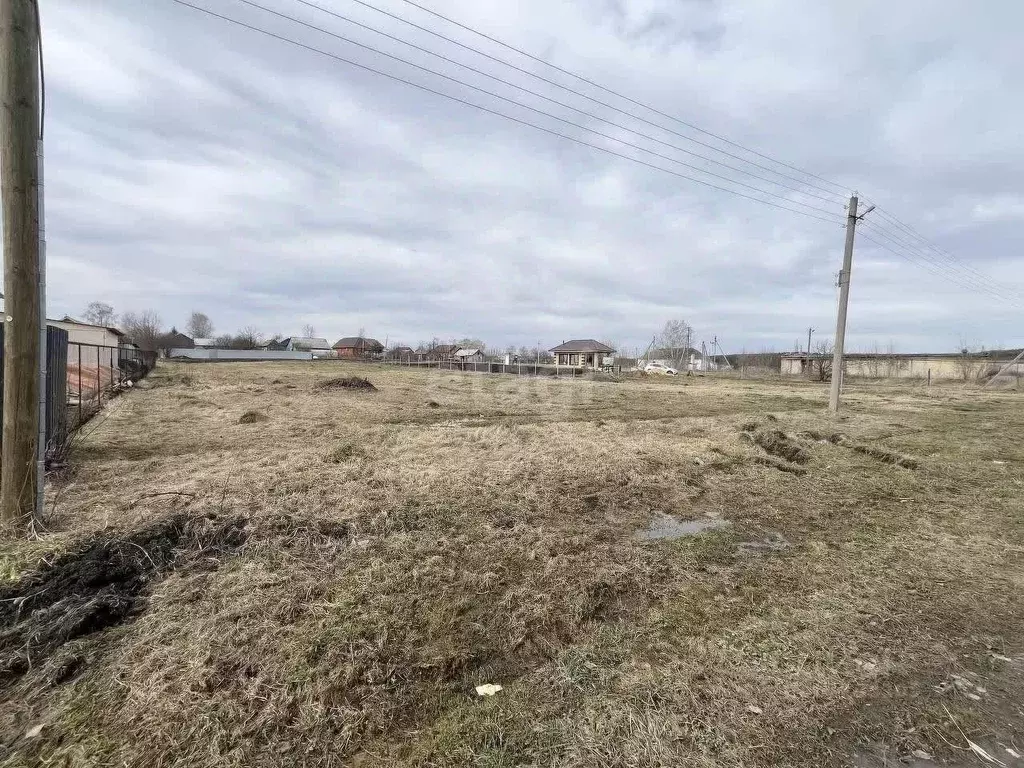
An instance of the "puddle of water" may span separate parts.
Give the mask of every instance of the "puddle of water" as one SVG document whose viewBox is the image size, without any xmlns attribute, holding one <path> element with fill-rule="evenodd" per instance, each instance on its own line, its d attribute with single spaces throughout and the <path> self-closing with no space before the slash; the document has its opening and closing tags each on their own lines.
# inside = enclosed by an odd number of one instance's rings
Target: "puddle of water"
<svg viewBox="0 0 1024 768">
<path fill-rule="evenodd" d="M 656 512 L 649 526 L 636 532 L 636 538 L 643 540 L 674 539 L 698 535 L 707 531 L 725 528 L 731 525 L 730 521 L 720 518 L 706 518 L 683 521 L 661 512 Z"/>
</svg>

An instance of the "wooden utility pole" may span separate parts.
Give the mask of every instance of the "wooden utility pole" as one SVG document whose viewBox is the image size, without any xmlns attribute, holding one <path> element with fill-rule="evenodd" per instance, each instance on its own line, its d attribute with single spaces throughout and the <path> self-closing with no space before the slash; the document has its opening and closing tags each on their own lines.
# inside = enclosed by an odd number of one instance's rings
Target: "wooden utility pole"
<svg viewBox="0 0 1024 768">
<path fill-rule="evenodd" d="M 11 528 L 32 519 L 37 486 L 37 452 L 40 348 L 39 321 L 39 233 L 37 142 L 39 138 L 39 94 L 38 33 L 35 0 L 0 0 L 0 197 L 3 209 L 4 309 L 4 367 L 3 436 L 0 473 L 0 526 Z"/>
</svg>

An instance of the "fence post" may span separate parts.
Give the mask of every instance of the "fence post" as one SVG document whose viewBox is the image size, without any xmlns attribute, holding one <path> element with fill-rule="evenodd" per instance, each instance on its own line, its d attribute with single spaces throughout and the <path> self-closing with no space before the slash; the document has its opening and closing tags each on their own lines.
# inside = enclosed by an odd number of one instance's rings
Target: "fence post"
<svg viewBox="0 0 1024 768">
<path fill-rule="evenodd" d="M 78 424 L 76 428 L 81 425 L 83 416 L 82 411 L 82 354 L 81 343 L 76 344 L 78 355 Z"/>
</svg>

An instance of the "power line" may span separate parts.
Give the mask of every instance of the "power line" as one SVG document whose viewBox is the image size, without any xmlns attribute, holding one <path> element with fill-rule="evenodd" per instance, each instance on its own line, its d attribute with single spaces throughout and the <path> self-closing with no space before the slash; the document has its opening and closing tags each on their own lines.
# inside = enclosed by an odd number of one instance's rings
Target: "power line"
<svg viewBox="0 0 1024 768">
<path fill-rule="evenodd" d="M 559 106 L 662 145 L 759 180 L 829 204 L 837 204 L 836 195 L 830 198 L 772 179 L 671 143 L 558 100 L 467 64 L 463 63 L 394 35 L 304 0 L 295 0 L 303 5 L 317 9 L 328 15 L 440 59 L 444 61 Z M 253 0 L 237 0 L 240 2 L 347 42 L 362 45 L 346 37 L 263 6 Z M 696 166 L 686 166 L 705 172 Z M 375 52 L 380 53 L 377 49 L 369 48 Z M 634 117 L 627 112 L 622 113 Z"/>
<path fill-rule="evenodd" d="M 638 159 L 551 129 L 466 100 L 309 45 L 193 4 L 184 0 L 171 0 L 181 5 L 253 31 L 370 72 L 509 120 L 648 167 L 715 189 L 757 202 L 834 224 L 835 220 L 759 198 Z M 623 144 L 683 165 L 688 165 L 682 162 L 587 128 L 477 87 L 417 65 L 412 66 L 519 106 Z M 720 177 L 731 183 L 750 188 L 769 197 L 771 193 L 726 177 Z M 830 216 L 829 211 L 795 201 L 787 201 Z M 698 168 L 700 172 L 714 176 L 718 175 Z M 399 58 L 378 51 L 389 58 Z"/>
<path fill-rule="evenodd" d="M 222 20 L 335 60 L 477 109 L 576 143 L 659 171 L 721 191 L 780 209 L 830 223 L 835 223 L 834 219 L 820 216 L 747 194 L 653 164 L 580 139 L 449 94 L 323 50 L 193 4 L 184 0 L 172 0 L 179 4 Z M 669 161 L 770 197 L 773 193 L 731 178 L 720 175 L 592 129 L 476 86 L 361 43 L 262 6 L 250 0 L 240 0 L 248 5 L 315 30 L 428 73 L 536 113 L 615 142 Z M 973 284 L 964 284 L 963 279 L 971 280 L 971 276 L 958 274 L 955 269 L 947 265 L 938 264 L 928 256 L 912 248 L 877 225 L 874 225 L 883 237 L 895 242 L 913 255 L 901 253 L 865 234 L 865 239 L 898 256 L 918 264 L 966 289 L 983 291 L 1001 300 L 1012 300 L 1006 296 L 1000 295 L 976 279 Z M 786 202 L 829 215 L 829 211 L 799 201 L 782 199 Z M 518 86 L 491 75 L 453 61 L 453 63 L 517 88 Z M 567 105 L 561 105 L 585 114 L 590 114 Z M 756 175 L 750 174 L 764 181 L 777 184 Z M 379 33 L 402 42 L 407 42 L 383 33 Z M 534 93 L 526 88 L 519 88 L 527 93 Z M 426 51 L 448 61 L 446 57 Z M 562 103 L 548 98 L 553 103 Z M 605 120 L 616 127 L 624 128 Z M 420 47 L 407 43 L 416 49 Z M 308 5 L 304 0 L 297 0 Z M 379 32 L 371 27 L 366 28 Z M 604 119 L 591 115 L 597 119 Z"/>
<path fill-rule="evenodd" d="M 351 0 L 358 4 L 433 36 L 502 65 L 624 115 L 726 156 L 789 180 L 831 195 L 841 201 L 845 201 L 845 195 L 841 195 L 811 182 L 763 165 L 677 131 L 673 129 L 620 108 L 497 57 L 397 15 L 363 0 Z M 351 20 L 307 0 L 294 0 L 299 3 L 347 21 Z"/>
<path fill-rule="evenodd" d="M 754 150 L 664 112 L 604 86 L 576 73 L 558 66 L 482 32 L 411 0 L 402 1 L 427 13 L 539 63 L 575 78 L 581 81 L 633 104 L 641 107 L 729 145 L 736 147 L 744 151 L 828 184 L 841 190 L 847 190 L 844 186 Z M 361 0 L 354 0 L 360 4 L 369 5 Z"/>
<path fill-rule="evenodd" d="M 889 245 L 862 232 L 859 234 L 862 238 L 891 253 L 924 268 L 966 290 L 986 293 L 999 301 L 1008 303 L 1013 300 L 997 294 L 988 289 L 970 285 L 947 273 L 942 272 L 941 269 L 926 261 L 919 261 L 920 256 L 898 251 Z"/>
<path fill-rule="evenodd" d="M 544 111 L 525 103 L 510 98 L 408 60 L 338 34 L 280 12 L 262 6 L 252 0 L 238 0 L 241 2 L 287 20 L 314 30 L 427 73 L 450 81 L 462 86 L 558 121 L 578 129 L 592 133 L 603 138 L 677 164 L 695 171 L 759 193 L 771 196 L 777 194 L 772 190 L 767 190 L 700 167 L 602 132 L 584 125 Z M 829 214 L 828 210 L 797 200 L 786 199 L 786 202 L 824 213 Z M 624 126 L 616 126 L 628 131 Z"/>
<path fill-rule="evenodd" d="M 968 283 L 972 289 L 985 291 L 1009 301 L 1019 301 L 1020 299 L 994 282 L 987 278 L 981 279 L 958 269 L 956 265 L 938 260 L 934 257 L 913 244 L 882 228 L 877 222 L 865 221 L 864 225 L 869 226 L 881 236 L 913 253 L 920 258 Z"/>
<path fill-rule="evenodd" d="M 930 241 L 924 236 L 894 216 L 884 209 L 878 208 L 879 214 L 888 221 L 919 241 L 924 245 L 939 254 L 944 255 L 960 264 L 966 269 L 984 279 L 990 279 L 986 274 L 978 270 L 966 263 L 950 252 L 941 248 Z"/>
<path fill-rule="evenodd" d="M 783 188 L 827 202 L 834 202 L 827 198 L 772 180 L 751 172 L 688 150 L 611 121 L 538 93 L 439 54 L 334 12 L 308 0 L 296 0 L 296 2 L 326 14 L 364 28 L 442 59 L 546 100 L 624 130 L 629 130 L 637 135 L 710 162 L 716 163 L 737 172 L 746 174 L 761 181 L 777 185 Z M 670 132 L 733 158 L 792 180 L 802 184 L 809 184 L 804 180 L 795 178 L 729 153 L 711 145 L 696 140 L 634 114 L 626 111 L 561 84 L 472 47 L 378 7 L 364 0 L 352 0 L 356 3 L 453 44 L 557 87 L 633 118 Z M 410 0 L 402 0 L 410 5 L 445 21 L 505 47 L 519 54 L 583 81 L 626 100 L 681 123 L 696 130 L 707 133 L 698 127 L 668 115 L 603 86 L 577 74 L 556 66 L 547 61 L 512 46 Z M 883 216 L 891 220 L 910 234 L 921 240 L 932 250 L 940 254 L 940 261 L 946 257 L 956 262 L 962 267 L 975 275 L 974 281 L 983 289 L 994 287 L 996 293 L 1002 290 L 988 276 L 963 263 L 952 254 L 943 251 L 887 213 L 880 211 Z M 739 147 L 744 150 L 839 187 L 839 185 L 810 173 L 786 164 L 737 144 L 715 134 L 708 134 L 718 139 Z M 809 185 L 837 197 L 836 193 L 824 189 L 815 185 Z M 948 264 L 949 271 L 957 273 L 957 266 Z M 250 4 L 250 0 L 240 0 Z M 926 260 L 932 261 L 925 255 Z"/>
</svg>

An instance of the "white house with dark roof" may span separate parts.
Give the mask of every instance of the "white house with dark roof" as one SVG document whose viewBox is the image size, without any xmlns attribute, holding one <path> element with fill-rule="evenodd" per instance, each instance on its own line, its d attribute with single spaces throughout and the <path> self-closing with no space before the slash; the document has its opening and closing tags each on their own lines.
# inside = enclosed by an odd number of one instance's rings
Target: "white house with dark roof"
<svg viewBox="0 0 1024 768">
<path fill-rule="evenodd" d="M 549 350 L 555 357 L 556 366 L 564 366 L 598 369 L 603 367 L 605 357 L 611 355 L 615 350 L 607 345 L 593 339 L 575 339 L 563 343 Z"/>
</svg>

